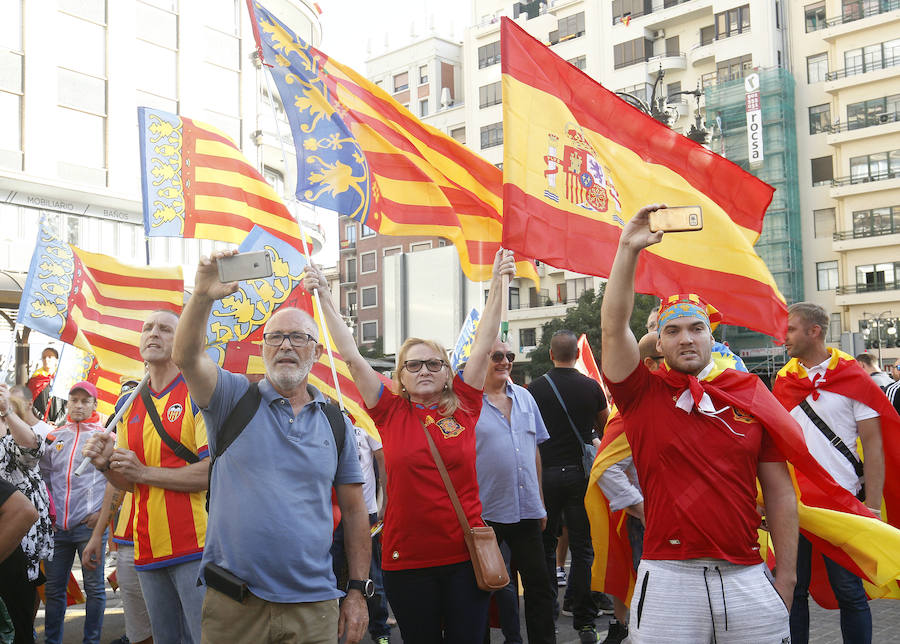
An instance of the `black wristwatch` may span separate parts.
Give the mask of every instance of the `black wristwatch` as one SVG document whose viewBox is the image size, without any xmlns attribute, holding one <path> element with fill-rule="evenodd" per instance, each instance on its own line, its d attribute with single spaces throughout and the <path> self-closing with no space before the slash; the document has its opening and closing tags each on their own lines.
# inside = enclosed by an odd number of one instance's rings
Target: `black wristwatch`
<svg viewBox="0 0 900 644">
<path fill-rule="evenodd" d="M 374 582 L 370 579 L 360 580 L 351 579 L 348 582 L 346 591 L 353 589 L 357 590 L 366 598 L 370 598 L 374 596 L 375 592 L 375 587 Z"/>
</svg>

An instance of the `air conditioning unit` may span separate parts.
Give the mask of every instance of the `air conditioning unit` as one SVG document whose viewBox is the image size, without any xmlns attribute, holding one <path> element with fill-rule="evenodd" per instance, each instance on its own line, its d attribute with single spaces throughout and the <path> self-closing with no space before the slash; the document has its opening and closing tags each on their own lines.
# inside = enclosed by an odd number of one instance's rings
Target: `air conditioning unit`
<svg viewBox="0 0 900 644">
<path fill-rule="evenodd" d="M 883 114 L 879 114 L 879 122 L 882 123 L 888 123 L 893 118 L 893 114 L 891 113 L 881 113 Z"/>
<path fill-rule="evenodd" d="M 663 29 L 658 29 L 660 30 L 655 30 L 652 35 L 653 40 L 659 40 L 665 38 L 665 30 Z"/>
</svg>

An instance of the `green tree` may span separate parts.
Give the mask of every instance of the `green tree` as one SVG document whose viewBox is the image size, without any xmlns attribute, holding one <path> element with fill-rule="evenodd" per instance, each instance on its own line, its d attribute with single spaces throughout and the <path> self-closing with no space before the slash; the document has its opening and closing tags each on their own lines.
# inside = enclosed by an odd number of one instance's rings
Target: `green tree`
<svg viewBox="0 0 900 644">
<path fill-rule="evenodd" d="M 364 358 L 377 359 L 381 359 L 385 357 L 383 350 L 383 337 L 378 336 L 371 346 L 360 345 L 359 349 L 360 353 Z"/>
<path fill-rule="evenodd" d="M 530 363 L 526 369 L 531 377 L 535 378 L 545 373 L 553 366 L 549 355 L 550 341 L 554 333 L 565 328 L 580 336 L 583 332 L 586 336 L 599 366 L 600 361 L 601 339 L 601 307 L 605 284 L 603 284 L 596 295 L 593 289 L 587 290 L 580 296 L 576 306 L 568 310 L 565 317 L 553 319 L 542 326 L 540 342 L 536 349 L 530 354 Z M 637 339 L 646 334 L 646 322 L 648 314 L 658 303 L 658 297 L 638 294 L 635 298 L 635 303 L 630 322 L 631 329 Z"/>
</svg>

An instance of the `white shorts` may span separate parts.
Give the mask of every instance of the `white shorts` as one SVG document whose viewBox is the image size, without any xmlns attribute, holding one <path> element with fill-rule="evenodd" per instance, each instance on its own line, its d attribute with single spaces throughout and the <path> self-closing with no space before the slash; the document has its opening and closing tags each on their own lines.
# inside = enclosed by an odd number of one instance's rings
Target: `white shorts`
<svg viewBox="0 0 900 644">
<path fill-rule="evenodd" d="M 766 564 L 740 565 L 716 559 L 694 559 L 682 561 L 641 560 L 637 573 L 637 579 L 631 604 L 629 629 L 630 641 L 634 643 L 699 644 L 715 642 L 719 644 L 788 644 L 790 640 L 789 612 L 772 584 Z"/>
<path fill-rule="evenodd" d="M 150 638 L 152 634 L 149 617 L 138 578 L 134 566 L 134 547 L 119 543 L 118 547 L 117 566 L 117 578 L 123 602 L 126 636 L 132 642 L 139 642 Z"/>
</svg>

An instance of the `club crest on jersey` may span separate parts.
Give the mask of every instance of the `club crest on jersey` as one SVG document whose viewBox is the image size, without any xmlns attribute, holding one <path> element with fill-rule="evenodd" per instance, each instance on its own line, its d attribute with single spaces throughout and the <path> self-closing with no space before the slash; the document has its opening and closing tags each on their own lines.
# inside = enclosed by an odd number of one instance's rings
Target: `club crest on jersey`
<svg viewBox="0 0 900 644">
<path fill-rule="evenodd" d="M 175 403 L 168 408 L 166 412 L 166 417 L 170 422 L 174 422 L 178 420 L 182 413 L 184 408 L 180 403 Z"/>
<path fill-rule="evenodd" d="M 435 422 L 441 431 L 444 438 L 452 438 L 461 434 L 464 429 L 457 421 L 451 417 L 443 418 Z"/>
<path fill-rule="evenodd" d="M 746 411 L 736 407 L 732 407 L 733 415 L 736 421 L 750 424 L 757 421 L 754 417 Z"/>
<path fill-rule="evenodd" d="M 60 441 L 55 444 L 54 447 L 56 450 L 58 452 L 62 450 L 64 446 L 63 442 Z"/>
</svg>

